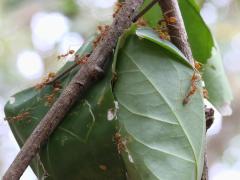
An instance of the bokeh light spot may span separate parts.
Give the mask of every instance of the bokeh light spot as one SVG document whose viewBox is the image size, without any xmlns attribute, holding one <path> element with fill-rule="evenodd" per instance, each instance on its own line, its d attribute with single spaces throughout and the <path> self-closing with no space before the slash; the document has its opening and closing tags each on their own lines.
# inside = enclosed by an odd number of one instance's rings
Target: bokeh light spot
<svg viewBox="0 0 240 180">
<path fill-rule="evenodd" d="M 43 51 L 47 51 L 51 50 L 54 46 L 62 37 L 69 29 L 69 22 L 67 18 L 63 15 L 60 13 L 55 13 L 57 12 L 52 13 L 40 12 L 35 14 L 32 18 L 31 24 L 32 34 L 32 40 L 35 47 L 39 50 Z"/>
<path fill-rule="evenodd" d="M 20 53 L 17 58 L 17 67 L 20 73 L 27 79 L 36 79 L 40 78 L 43 74 L 44 70 L 44 67 L 42 59 L 39 54 L 35 53 L 37 52 L 29 51 L 25 51 L 21 53 Z"/>
</svg>

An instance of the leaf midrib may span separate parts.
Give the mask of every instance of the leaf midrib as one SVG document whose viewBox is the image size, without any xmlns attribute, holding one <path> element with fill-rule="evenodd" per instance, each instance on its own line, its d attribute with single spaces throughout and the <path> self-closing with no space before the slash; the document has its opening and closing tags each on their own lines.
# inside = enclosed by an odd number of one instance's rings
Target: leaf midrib
<svg viewBox="0 0 240 180">
<path fill-rule="evenodd" d="M 198 176 L 198 167 L 197 158 L 193 147 L 188 136 L 183 127 L 183 126 L 180 121 L 178 116 L 176 115 L 171 107 L 169 102 L 167 101 L 166 97 L 163 96 L 155 86 L 153 82 L 148 78 L 144 72 L 137 64 L 134 60 L 134 58 L 133 58 L 124 50 L 121 51 L 135 64 L 135 65 L 150 83 L 159 95 L 162 97 L 166 104 L 169 108 L 175 117 L 179 124 L 183 132 L 186 137 L 186 138 L 188 141 L 191 149 L 194 156 L 196 167 L 196 172 L 197 172 L 196 176 Z"/>
</svg>

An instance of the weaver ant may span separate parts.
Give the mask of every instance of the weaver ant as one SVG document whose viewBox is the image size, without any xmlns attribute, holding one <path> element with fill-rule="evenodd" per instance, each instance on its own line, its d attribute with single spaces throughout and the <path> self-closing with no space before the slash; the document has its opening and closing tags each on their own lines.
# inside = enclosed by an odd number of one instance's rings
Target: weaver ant
<svg viewBox="0 0 240 180">
<path fill-rule="evenodd" d="M 86 64 L 90 55 L 91 54 L 86 54 L 86 55 L 81 58 L 81 59 L 76 61 L 76 64 Z"/>
<path fill-rule="evenodd" d="M 156 26 L 155 30 L 158 34 L 161 39 L 170 41 L 170 39 L 171 39 L 169 34 L 168 32 L 168 28 L 166 22 L 164 20 L 160 20 L 158 23 L 157 28 Z"/>
<path fill-rule="evenodd" d="M 183 103 L 184 105 L 188 104 L 189 100 L 190 102 L 190 97 L 195 94 L 196 90 L 197 92 L 197 87 L 196 83 L 200 80 L 201 80 L 201 75 L 200 77 L 199 71 L 202 67 L 203 66 L 199 63 L 195 61 L 194 64 L 194 73 L 191 79 L 191 84 L 190 89 L 186 97 L 184 98 Z M 208 98 L 208 91 L 205 89 L 203 89 L 203 94 L 205 98 Z"/>
<path fill-rule="evenodd" d="M 47 77 L 44 77 L 41 83 L 38 84 L 34 87 L 38 90 L 40 90 L 41 89 L 51 81 L 52 81 L 52 80 L 56 75 L 56 73 L 51 72 L 49 73 L 48 73 Z"/>
<path fill-rule="evenodd" d="M 22 120 L 28 117 L 30 114 L 29 112 L 23 112 L 14 117 L 5 118 L 5 120 L 9 121 L 10 122 L 17 122 Z"/>
<path fill-rule="evenodd" d="M 49 106 L 50 105 L 54 102 L 54 101 L 57 94 L 62 88 L 61 84 L 58 82 L 57 82 L 53 85 L 53 89 L 51 94 L 50 95 L 46 95 L 45 98 Z"/>
<path fill-rule="evenodd" d="M 75 53 L 75 51 L 73 50 L 69 50 L 66 54 L 58 55 L 57 57 L 59 61 L 61 58 L 65 58 L 69 55 L 71 55 Z"/>
<path fill-rule="evenodd" d="M 123 139 L 120 133 L 118 131 L 114 136 L 114 140 L 117 146 L 118 153 L 120 154 L 121 152 L 125 151 L 127 147 L 126 146 L 126 140 L 123 140 Z"/>
<path fill-rule="evenodd" d="M 136 23 L 138 27 L 143 27 L 147 26 L 147 22 L 145 21 L 143 17 L 142 17 L 138 18 L 138 19 Z"/>
<path fill-rule="evenodd" d="M 123 5 L 123 3 L 117 2 L 115 5 L 114 9 L 113 18 L 115 18 L 117 14 L 118 14 L 121 9 Z"/>
<path fill-rule="evenodd" d="M 94 48 L 96 48 L 96 47 L 100 41 L 107 33 L 110 28 L 110 26 L 108 25 L 101 25 L 97 27 L 97 28 L 99 32 L 99 34 L 96 38 L 93 43 Z"/>
</svg>

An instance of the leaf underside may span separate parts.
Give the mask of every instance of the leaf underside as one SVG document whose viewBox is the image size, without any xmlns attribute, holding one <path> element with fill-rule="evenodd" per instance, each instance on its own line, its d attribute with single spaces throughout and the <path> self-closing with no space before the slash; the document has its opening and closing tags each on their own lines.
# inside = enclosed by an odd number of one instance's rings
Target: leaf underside
<svg viewBox="0 0 240 180">
<path fill-rule="evenodd" d="M 126 143 L 127 147 L 122 154 L 128 171 L 129 179 L 134 180 L 153 180 L 157 179 L 166 180 L 193 180 L 200 179 L 202 171 L 205 134 L 205 128 L 202 96 L 199 88 L 187 106 L 183 106 L 182 102 L 189 88 L 189 84 L 193 71 L 189 66 L 181 62 L 167 50 L 157 44 L 145 39 L 139 39 L 136 35 L 132 35 L 125 41 L 125 45 L 118 52 L 116 64 L 117 81 L 114 85 L 113 92 L 119 104 L 118 120 L 120 124 L 119 132 L 122 136 L 122 141 Z"/>
</svg>

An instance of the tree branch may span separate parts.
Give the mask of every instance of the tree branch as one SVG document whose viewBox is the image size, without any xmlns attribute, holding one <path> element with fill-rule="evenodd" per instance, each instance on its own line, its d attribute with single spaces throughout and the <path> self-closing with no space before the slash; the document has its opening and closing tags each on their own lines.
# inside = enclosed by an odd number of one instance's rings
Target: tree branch
<svg viewBox="0 0 240 180">
<path fill-rule="evenodd" d="M 121 36 L 125 29 L 129 28 L 135 16 L 138 9 L 143 2 L 143 0 L 126 0 L 122 8 L 116 16 L 110 28 L 105 36 L 101 40 L 97 46 L 93 51 L 89 58 L 88 63 L 82 65 L 79 71 L 59 97 L 45 116 L 40 122 L 31 135 L 27 140 L 11 165 L 3 177 L 3 180 L 18 180 L 21 176 L 34 157 L 39 151 L 41 146 L 48 138 L 57 126 L 62 120 L 72 106 L 78 99 L 83 97 L 84 94 L 94 82 L 100 79 L 104 74 L 104 69 L 107 62 L 107 58 L 113 51 L 116 45 L 118 38 Z"/>
<path fill-rule="evenodd" d="M 183 20 L 177 0 L 159 0 L 159 3 L 164 15 L 165 21 L 166 21 L 169 32 L 170 38 L 171 36 L 171 41 L 175 46 L 179 48 L 192 65 L 194 68 L 194 61 L 190 46 L 188 42 L 187 34 Z M 207 158 L 206 153 L 205 151 L 204 160 L 204 165 L 202 177 L 202 180 L 208 180 L 208 175 Z M 207 126 L 209 124 L 208 129 L 211 125 L 211 119 L 207 118 L 210 117 L 207 115 L 212 115 L 212 113 L 215 114 L 213 110 L 206 109 L 205 112 Z"/>
<path fill-rule="evenodd" d="M 186 57 L 193 66 L 194 64 L 194 60 L 192 54 L 191 49 L 189 45 L 186 31 L 182 16 L 179 8 L 178 1 L 176 0 L 159 0 L 159 3 L 163 12 L 163 14 L 167 23 L 168 28 L 170 37 L 171 37 L 171 42 L 178 47 L 181 51 Z"/>
</svg>

